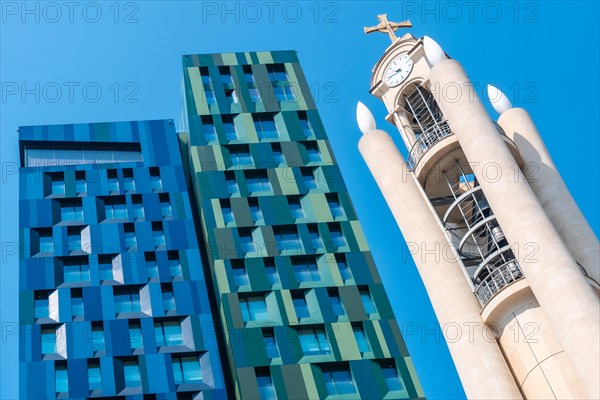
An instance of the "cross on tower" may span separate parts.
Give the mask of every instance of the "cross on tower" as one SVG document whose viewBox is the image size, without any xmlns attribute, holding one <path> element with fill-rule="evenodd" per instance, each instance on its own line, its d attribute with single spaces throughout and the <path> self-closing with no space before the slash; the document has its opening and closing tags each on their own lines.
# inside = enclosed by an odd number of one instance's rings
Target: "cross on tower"
<svg viewBox="0 0 600 400">
<path fill-rule="evenodd" d="M 394 32 L 400 28 L 408 28 L 413 27 L 409 20 L 398 23 L 388 21 L 387 14 L 382 14 L 377 16 L 380 22 L 377 26 L 371 27 L 364 27 L 365 34 L 369 34 L 375 32 L 387 32 L 393 44 L 397 39 L 397 38 Z"/>
</svg>

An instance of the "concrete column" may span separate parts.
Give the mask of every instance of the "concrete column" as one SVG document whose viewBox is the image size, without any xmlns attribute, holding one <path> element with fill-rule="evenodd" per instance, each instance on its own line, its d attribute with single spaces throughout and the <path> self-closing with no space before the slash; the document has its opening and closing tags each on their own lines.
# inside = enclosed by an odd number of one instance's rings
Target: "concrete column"
<svg viewBox="0 0 600 400">
<path fill-rule="evenodd" d="M 559 341 L 574 367 L 589 398 L 594 399 L 600 398 L 600 340 L 600 301 L 581 272 L 571 254 L 549 219 L 504 142 L 499 135 L 462 67 L 454 60 L 443 60 L 432 68 L 430 78 L 433 93 L 453 132 L 457 137 L 466 157 L 469 162 L 496 217 L 514 251 L 535 296 L 546 313 Z"/>
<path fill-rule="evenodd" d="M 524 162 L 529 164 L 526 173 L 530 185 L 551 221 L 576 260 L 586 271 L 590 277 L 600 284 L 600 244 L 593 231 L 574 200 L 560 175 L 543 141 L 528 112 L 521 108 L 512 108 L 501 115 L 498 122 L 505 132 L 515 143 Z"/>
<path fill-rule="evenodd" d="M 410 249 L 439 321 L 441 327 L 460 327 L 462 333 L 456 341 L 447 341 L 448 346 L 467 396 L 473 399 L 522 399 L 513 377 L 495 340 L 480 316 L 481 308 L 458 261 L 458 256 L 449 242 L 444 229 L 433 208 L 390 137 L 385 131 L 373 130 L 363 136 L 359 143 L 359 149 L 383 194 Z"/>
</svg>

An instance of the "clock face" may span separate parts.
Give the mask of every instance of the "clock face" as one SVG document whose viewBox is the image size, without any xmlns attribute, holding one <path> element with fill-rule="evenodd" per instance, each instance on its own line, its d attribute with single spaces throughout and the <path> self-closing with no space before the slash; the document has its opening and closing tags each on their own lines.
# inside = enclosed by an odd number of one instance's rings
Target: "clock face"
<svg viewBox="0 0 600 400">
<path fill-rule="evenodd" d="M 413 67 L 413 63 L 410 57 L 406 54 L 401 54 L 391 62 L 387 69 L 385 73 L 385 81 L 389 87 L 393 87 L 397 86 L 408 77 Z"/>
</svg>

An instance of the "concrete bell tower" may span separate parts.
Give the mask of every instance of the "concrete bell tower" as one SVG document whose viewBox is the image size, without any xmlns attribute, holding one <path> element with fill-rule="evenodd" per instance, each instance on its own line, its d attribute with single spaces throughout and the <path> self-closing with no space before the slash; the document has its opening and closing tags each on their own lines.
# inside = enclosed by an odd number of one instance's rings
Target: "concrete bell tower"
<svg viewBox="0 0 600 400">
<path fill-rule="evenodd" d="M 600 316 L 599 289 L 600 271 L 598 241 L 564 184 L 527 112 L 513 106 L 499 90 L 489 86 L 490 99 L 501 116 L 498 123 L 491 119 L 461 65 L 447 56 L 436 42 L 427 37 L 418 39 L 409 34 L 397 38 L 394 31 L 411 23 L 390 23 L 385 15 L 379 15 L 380 24 L 364 32 L 387 32 L 392 42 L 373 69 L 370 93 L 384 102 L 388 112 L 387 120 L 396 126 L 408 152 L 406 161 L 387 133 L 376 129 L 375 122 L 368 109 L 359 103 L 357 115 L 362 133 L 359 148 L 402 232 L 425 285 L 442 329 L 453 325 L 461 334 L 447 342 L 467 396 L 474 399 L 600 399 Z"/>
</svg>

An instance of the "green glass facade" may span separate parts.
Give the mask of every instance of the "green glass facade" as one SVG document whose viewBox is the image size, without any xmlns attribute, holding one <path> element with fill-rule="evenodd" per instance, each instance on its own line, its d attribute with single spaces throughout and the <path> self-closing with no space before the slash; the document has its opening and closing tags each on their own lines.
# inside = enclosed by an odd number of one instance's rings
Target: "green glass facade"
<svg viewBox="0 0 600 400">
<path fill-rule="evenodd" d="M 189 174 L 190 192 L 198 207 L 197 226 L 199 239 L 203 241 L 207 281 L 212 281 L 218 326 L 215 331 L 228 350 L 222 357 L 225 370 L 231 370 L 230 382 L 237 397 L 242 399 L 277 398 L 425 398 L 393 313 L 295 52 L 276 52 L 187 55 L 183 57 L 184 77 L 184 118 L 188 131 L 180 134 L 180 143 Z"/>
</svg>

